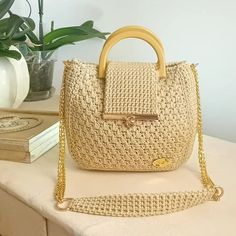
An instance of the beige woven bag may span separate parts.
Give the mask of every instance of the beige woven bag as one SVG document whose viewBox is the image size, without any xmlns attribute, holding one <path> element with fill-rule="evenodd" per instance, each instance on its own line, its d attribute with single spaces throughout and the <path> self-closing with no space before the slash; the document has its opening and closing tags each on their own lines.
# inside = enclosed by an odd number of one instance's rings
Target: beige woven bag
<svg viewBox="0 0 236 236">
<path fill-rule="evenodd" d="M 209 200 L 219 200 L 223 193 L 223 189 L 215 185 L 208 176 L 204 157 L 201 114 L 197 75 L 195 65 L 184 62 L 165 64 L 164 51 L 160 40 L 151 32 L 143 27 L 129 26 L 120 29 L 113 33 L 106 41 L 100 56 L 99 66 L 75 60 L 65 62 L 64 77 L 61 91 L 60 110 L 60 154 L 58 168 L 58 179 L 55 196 L 58 208 L 84 213 L 114 216 L 146 216 L 170 213 L 191 207 Z M 64 198 L 65 186 L 65 166 L 64 162 L 65 142 L 65 133 L 71 155 L 80 168 L 87 169 L 114 171 L 167 171 L 176 169 L 188 159 L 191 155 L 196 132 L 198 133 L 198 140 L 199 148 L 198 152 L 203 189 L 197 191 L 144 194 L 146 193 L 75 198 L 77 199 Z M 109 51 L 116 43 L 125 38 L 138 38 L 144 40 L 152 46 L 158 56 L 158 63 L 107 62 L 107 56 Z"/>
</svg>

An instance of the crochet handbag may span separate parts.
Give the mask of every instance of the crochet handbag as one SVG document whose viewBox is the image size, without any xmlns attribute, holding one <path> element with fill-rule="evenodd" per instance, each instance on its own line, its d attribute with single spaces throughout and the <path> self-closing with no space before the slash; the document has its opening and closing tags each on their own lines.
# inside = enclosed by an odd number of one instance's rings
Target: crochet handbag
<svg viewBox="0 0 236 236">
<path fill-rule="evenodd" d="M 183 62 L 166 64 L 163 47 L 160 40 L 148 29 L 137 26 L 128 26 L 120 29 L 111 34 L 105 43 L 100 56 L 99 65 L 73 60 L 65 62 L 64 75 L 60 99 L 60 133 L 58 173 L 58 179 L 55 194 L 58 208 L 83 213 L 110 216 L 147 216 L 164 214 L 181 210 L 197 205 L 209 200 L 218 201 L 223 194 L 223 189 L 214 184 L 207 173 L 203 147 L 202 123 L 199 92 L 196 65 Z M 167 171 L 174 170 L 184 163 L 191 155 L 196 133 L 198 134 L 198 154 L 203 188 L 198 191 L 155 193 L 150 194 L 145 193 L 110 195 L 91 197 L 82 197 L 73 199 L 64 197 L 65 189 L 65 168 L 64 157 L 66 140 L 71 155 L 81 169 L 112 171 Z M 117 43 L 124 38 L 136 38 L 144 40 L 151 45 L 157 55 L 158 63 L 125 62 L 107 62 L 108 51 Z"/>
</svg>

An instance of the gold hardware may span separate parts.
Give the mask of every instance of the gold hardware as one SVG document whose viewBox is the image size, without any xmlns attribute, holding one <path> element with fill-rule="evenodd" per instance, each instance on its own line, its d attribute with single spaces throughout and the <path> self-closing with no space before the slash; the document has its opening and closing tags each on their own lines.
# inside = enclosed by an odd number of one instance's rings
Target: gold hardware
<svg viewBox="0 0 236 236">
<path fill-rule="evenodd" d="M 158 158 L 160 159 L 155 159 L 152 164 L 157 168 L 161 168 L 161 169 L 165 168 L 169 168 L 168 167 L 170 163 L 170 159 L 164 158 Z"/>
<path fill-rule="evenodd" d="M 63 199 L 59 202 L 57 202 L 56 207 L 60 210 L 68 210 L 69 208 L 70 201 L 74 199 L 72 198 L 65 198 Z M 63 206 L 60 205 L 63 204 Z"/>
<path fill-rule="evenodd" d="M 134 126 L 136 121 L 153 121 L 158 119 L 158 116 L 156 115 L 132 115 L 128 116 L 123 114 L 103 114 L 103 119 L 112 120 L 123 120 L 125 125 L 129 128 L 133 126 Z"/>
<path fill-rule="evenodd" d="M 219 201 L 221 197 L 222 197 L 224 193 L 224 189 L 223 188 L 219 186 L 215 186 L 215 192 L 213 196 L 212 197 L 213 200 L 215 201 Z"/>
<path fill-rule="evenodd" d="M 134 126 L 136 119 L 136 117 L 134 116 L 128 116 L 124 118 L 124 124 L 125 124 L 127 128 L 129 128 L 133 126 Z"/>
<path fill-rule="evenodd" d="M 127 118 L 128 117 L 135 117 L 136 120 L 147 120 L 151 121 L 151 120 L 155 121 L 153 120 L 158 120 L 158 116 L 156 115 L 137 115 L 133 114 L 129 115 L 125 114 L 103 114 L 103 119 L 114 120 L 123 120 Z"/>
</svg>

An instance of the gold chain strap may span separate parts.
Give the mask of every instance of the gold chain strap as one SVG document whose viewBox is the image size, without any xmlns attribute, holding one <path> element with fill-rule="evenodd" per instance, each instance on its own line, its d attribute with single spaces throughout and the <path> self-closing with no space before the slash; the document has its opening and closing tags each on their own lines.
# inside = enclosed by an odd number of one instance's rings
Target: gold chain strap
<svg viewBox="0 0 236 236">
<path fill-rule="evenodd" d="M 59 150 L 58 173 L 58 177 L 55 194 L 58 209 L 65 210 L 69 210 L 82 213 L 111 216 L 143 216 L 160 215 L 183 210 L 210 200 L 217 201 L 223 194 L 223 188 L 216 186 L 215 185 L 210 178 L 207 173 L 205 157 L 203 147 L 202 120 L 202 114 L 200 104 L 200 99 L 198 77 L 196 66 L 192 63 L 191 68 L 194 75 L 196 85 L 197 103 L 197 123 L 198 145 L 198 156 L 201 174 L 201 181 L 203 185 L 203 189 L 199 191 L 177 192 L 142 194 L 144 193 L 132 194 L 124 194 L 90 197 L 84 197 L 72 199 L 73 198 L 64 198 L 66 184 L 65 179 L 65 135 L 64 112 L 65 83 L 64 78 L 61 91 L 60 102 L 60 135 Z"/>
<path fill-rule="evenodd" d="M 202 124 L 202 114 L 200 102 L 199 84 L 198 77 L 198 73 L 195 65 L 193 63 L 191 66 L 192 71 L 194 75 L 196 86 L 197 105 L 197 125 L 198 143 L 198 157 L 200 168 L 201 176 L 201 180 L 204 187 L 213 187 L 215 186 L 211 179 L 210 178 L 207 173 L 205 157 L 203 145 L 203 141 Z"/>
<path fill-rule="evenodd" d="M 62 85 L 60 93 L 59 112 L 60 119 L 59 132 L 59 158 L 58 162 L 57 179 L 57 183 L 55 193 L 56 202 L 61 203 L 64 201 L 64 196 L 66 185 L 65 166 L 65 133 L 64 114 L 65 92 L 65 73 L 63 77 Z"/>
</svg>

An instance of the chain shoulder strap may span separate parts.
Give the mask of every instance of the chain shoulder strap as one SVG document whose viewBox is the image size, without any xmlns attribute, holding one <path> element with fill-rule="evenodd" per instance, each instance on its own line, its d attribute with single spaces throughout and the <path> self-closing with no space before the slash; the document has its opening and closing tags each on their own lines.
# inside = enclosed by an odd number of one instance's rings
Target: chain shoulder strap
<svg viewBox="0 0 236 236">
<path fill-rule="evenodd" d="M 197 123 L 198 145 L 198 156 L 201 175 L 201 180 L 203 187 L 201 190 L 197 191 L 154 193 L 146 194 L 148 193 L 124 194 L 108 195 L 91 197 L 71 198 L 64 198 L 66 184 L 65 167 L 65 127 L 64 118 L 65 78 L 63 80 L 60 101 L 60 131 L 58 171 L 58 178 L 55 193 L 56 205 L 59 210 L 68 210 L 83 213 L 108 216 L 145 216 L 160 215 L 175 212 L 189 208 L 210 200 L 217 201 L 220 199 L 223 194 L 223 188 L 215 185 L 207 173 L 206 164 L 203 146 L 202 121 L 202 114 L 200 104 L 200 99 L 198 77 L 196 66 L 192 63 L 191 68 L 194 75 L 196 85 L 197 105 Z"/>
</svg>

